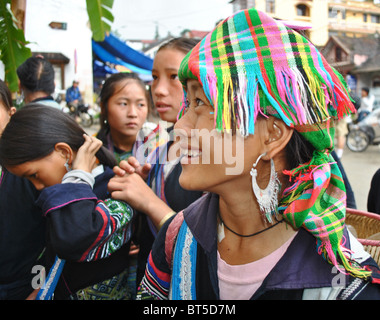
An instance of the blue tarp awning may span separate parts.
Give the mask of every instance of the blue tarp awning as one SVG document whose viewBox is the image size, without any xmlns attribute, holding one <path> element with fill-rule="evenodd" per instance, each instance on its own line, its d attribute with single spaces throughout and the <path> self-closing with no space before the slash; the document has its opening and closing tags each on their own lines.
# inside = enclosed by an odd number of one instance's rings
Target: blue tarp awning
<svg viewBox="0 0 380 320">
<path fill-rule="evenodd" d="M 93 51 L 99 60 L 113 64 L 123 66 L 129 70 L 138 74 L 139 74 L 142 79 L 147 81 L 151 80 L 151 72 L 153 64 L 153 59 L 134 49 L 130 47 L 125 43 L 120 40 L 111 34 L 106 36 L 104 41 L 100 42 L 92 41 Z"/>
<path fill-rule="evenodd" d="M 118 71 L 106 65 L 102 62 L 98 60 L 94 60 L 93 67 L 93 73 L 94 77 L 98 77 L 103 78 L 108 74 L 111 74 L 118 73 Z"/>
<path fill-rule="evenodd" d="M 130 47 L 125 43 L 116 37 L 112 34 L 108 34 L 110 35 L 106 36 L 103 42 L 98 42 L 98 44 L 110 53 L 117 57 L 118 57 L 127 63 L 135 65 L 137 67 L 148 70 L 152 70 L 153 64 L 153 59 L 134 49 Z"/>
</svg>

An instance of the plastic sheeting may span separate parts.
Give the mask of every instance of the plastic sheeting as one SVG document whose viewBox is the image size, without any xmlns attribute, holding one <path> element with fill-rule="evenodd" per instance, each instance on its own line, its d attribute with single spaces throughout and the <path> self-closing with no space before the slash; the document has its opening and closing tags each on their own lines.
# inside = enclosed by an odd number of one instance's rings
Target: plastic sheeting
<svg viewBox="0 0 380 320">
<path fill-rule="evenodd" d="M 134 49 L 130 47 L 125 43 L 120 40 L 116 37 L 110 33 L 103 42 L 98 42 L 92 41 L 93 51 L 99 60 L 113 64 L 122 66 L 129 70 L 138 74 L 143 80 L 147 81 L 151 81 L 151 72 L 153 64 L 153 59 Z"/>
</svg>

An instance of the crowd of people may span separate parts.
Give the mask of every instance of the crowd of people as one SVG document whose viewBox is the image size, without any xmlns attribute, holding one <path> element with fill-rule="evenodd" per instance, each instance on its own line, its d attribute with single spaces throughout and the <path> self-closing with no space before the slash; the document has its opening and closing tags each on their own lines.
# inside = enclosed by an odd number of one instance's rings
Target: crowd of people
<svg viewBox="0 0 380 320">
<path fill-rule="evenodd" d="M 99 96 L 101 111 L 99 132 L 90 137 L 72 117 L 55 107 L 51 95 L 54 90 L 54 71 L 44 57 L 32 57 L 17 69 L 26 105 L 16 112 L 7 85 L 0 80 L 0 198 L 0 299 L 9 300 L 84 300 L 207 299 L 238 300 L 263 299 L 380 299 L 380 268 L 343 222 L 347 207 L 355 208 L 355 199 L 341 163 L 334 151 L 335 123 L 356 111 L 344 81 L 300 31 L 255 9 L 246 9 L 223 20 L 201 41 L 178 37 L 162 45 L 154 59 L 150 91 L 136 73 L 115 73 L 105 80 Z M 241 155 L 241 170 L 229 175 L 232 165 L 227 154 Z M 147 121 L 152 105 L 162 121 L 157 125 Z M 335 286 L 337 274 L 343 275 L 344 285 Z M 39 267 L 46 269 L 46 278 L 36 271 Z M 66 98 L 75 100 L 79 96 L 70 93 Z M 215 161 L 220 147 L 224 156 Z"/>
</svg>

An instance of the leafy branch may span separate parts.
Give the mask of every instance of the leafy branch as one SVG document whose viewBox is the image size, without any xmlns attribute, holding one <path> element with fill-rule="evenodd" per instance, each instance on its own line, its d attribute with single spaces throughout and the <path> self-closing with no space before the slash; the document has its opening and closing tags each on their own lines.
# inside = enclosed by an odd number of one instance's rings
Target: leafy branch
<svg viewBox="0 0 380 320">
<path fill-rule="evenodd" d="M 10 9 L 10 0 L 0 1 L 0 59 L 3 63 L 5 68 L 5 81 L 12 92 L 18 91 L 18 79 L 16 71 L 18 66 L 31 56 L 31 50 L 25 46 L 29 43 L 25 39 L 23 30 L 18 28 L 16 19 Z"/>
<path fill-rule="evenodd" d="M 111 31 L 111 26 L 114 20 L 111 10 L 113 6 L 114 0 L 86 0 L 87 8 L 88 13 L 94 40 L 100 42 L 104 40 L 106 34 Z"/>
</svg>

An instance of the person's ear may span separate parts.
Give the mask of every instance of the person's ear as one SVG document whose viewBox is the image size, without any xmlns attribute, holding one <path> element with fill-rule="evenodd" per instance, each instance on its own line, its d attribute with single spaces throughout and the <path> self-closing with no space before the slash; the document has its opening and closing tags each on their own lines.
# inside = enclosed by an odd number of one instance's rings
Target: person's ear
<svg viewBox="0 0 380 320">
<path fill-rule="evenodd" d="M 267 150 L 266 154 L 266 158 L 271 159 L 277 154 L 285 148 L 291 138 L 293 133 L 293 129 L 286 125 L 283 121 L 271 116 L 266 120 L 266 127 L 267 131 L 266 132 L 264 144 L 265 144 Z"/>
<path fill-rule="evenodd" d="M 17 107 L 11 107 L 9 111 L 9 116 L 10 116 L 14 115 L 17 109 L 15 108 Z"/>
<path fill-rule="evenodd" d="M 56 144 L 54 150 L 60 154 L 65 161 L 67 161 L 68 164 L 71 165 L 73 161 L 73 151 L 71 147 L 66 143 L 62 142 L 60 142 Z"/>
</svg>

